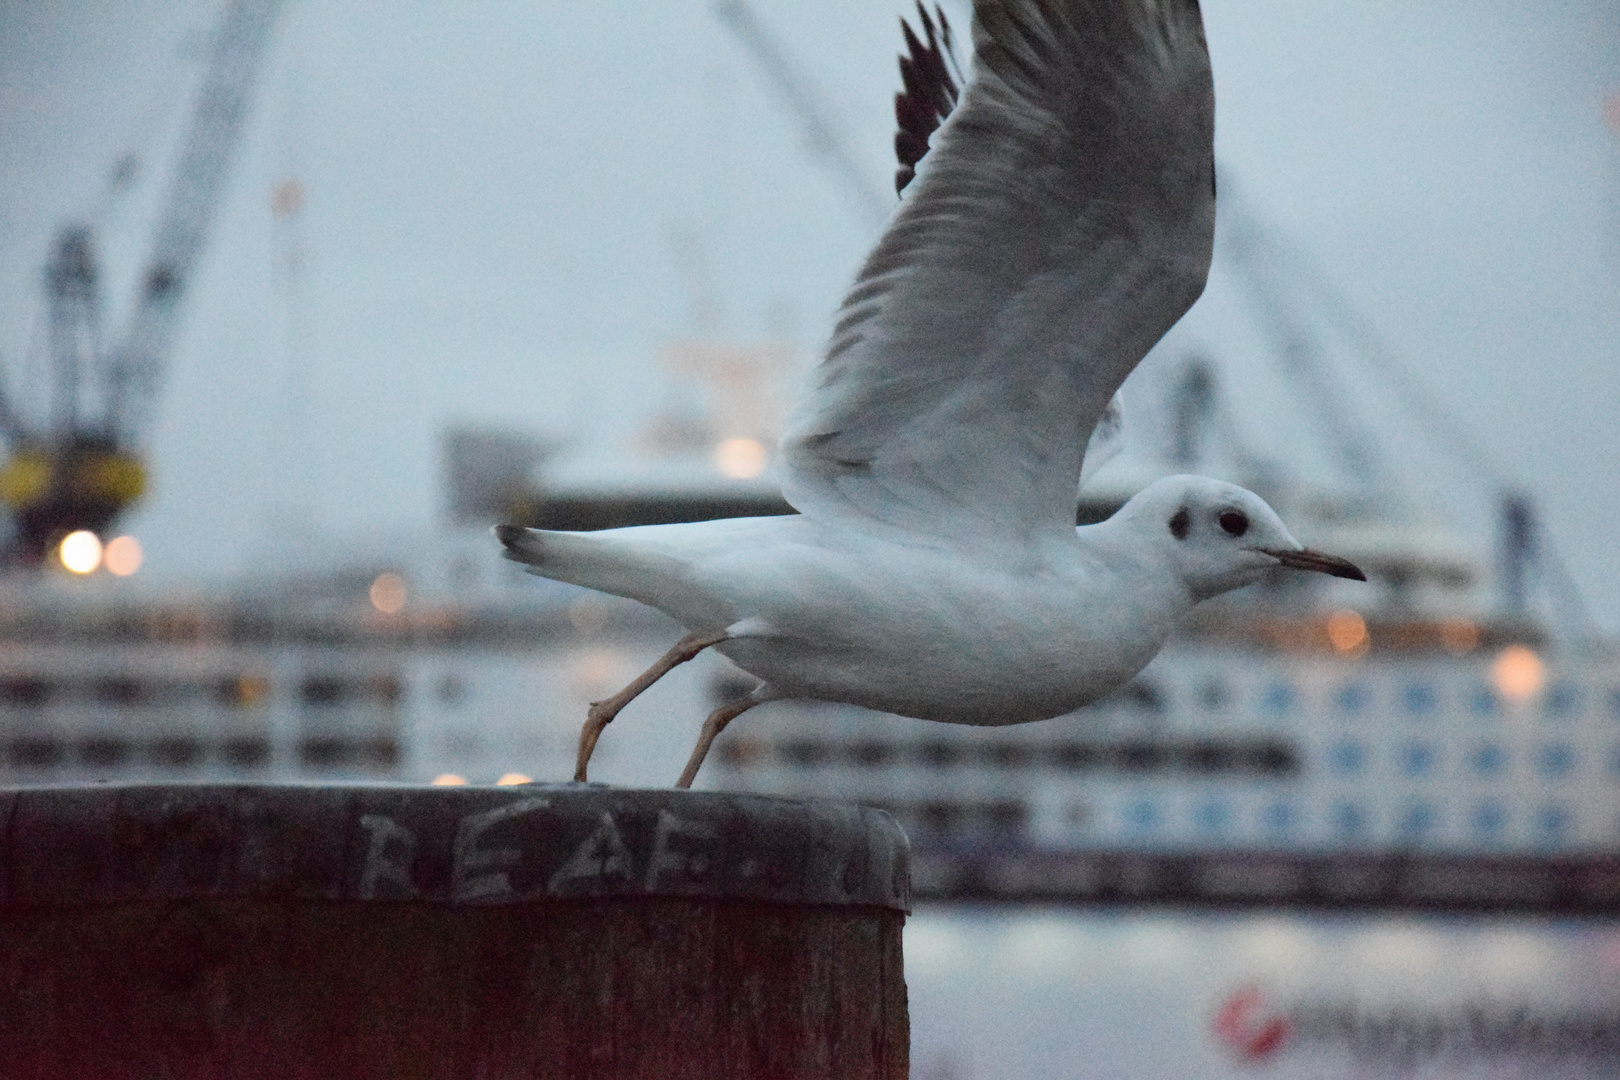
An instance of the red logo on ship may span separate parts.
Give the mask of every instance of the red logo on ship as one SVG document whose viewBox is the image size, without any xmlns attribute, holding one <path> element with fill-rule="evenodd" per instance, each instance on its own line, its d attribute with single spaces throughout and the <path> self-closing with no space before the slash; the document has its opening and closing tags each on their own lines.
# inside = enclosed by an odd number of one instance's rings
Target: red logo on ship
<svg viewBox="0 0 1620 1080">
<path fill-rule="evenodd" d="M 1253 986 L 1246 986 L 1233 992 L 1215 1013 L 1212 1025 L 1217 1036 L 1244 1060 L 1259 1060 L 1274 1054 L 1286 1041 L 1291 1026 L 1285 1015 L 1268 1006 L 1260 989 Z"/>
</svg>

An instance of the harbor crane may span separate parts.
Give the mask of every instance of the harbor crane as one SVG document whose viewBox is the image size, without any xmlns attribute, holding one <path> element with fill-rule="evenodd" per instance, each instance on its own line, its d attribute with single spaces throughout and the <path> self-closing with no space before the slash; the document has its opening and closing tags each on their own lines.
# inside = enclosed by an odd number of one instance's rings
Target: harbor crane
<svg viewBox="0 0 1620 1080">
<path fill-rule="evenodd" d="M 60 228 L 44 276 L 48 328 L 49 397 L 41 415 L 30 415 L 0 386 L 0 436 L 8 459 L 0 469 L 0 503 L 9 511 L 14 528 L 9 556 L 26 564 L 39 564 L 67 534 L 83 529 L 102 535 L 147 489 L 146 446 L 177 324 L 178 312 L 223 191 L 261 61 L 284 0 L 229 0 L 211 45 L 204 76 L 127 324 L 109 345 L 103 337 L 101 279 L 91 227 L 75 221 Z"/>
</svg>

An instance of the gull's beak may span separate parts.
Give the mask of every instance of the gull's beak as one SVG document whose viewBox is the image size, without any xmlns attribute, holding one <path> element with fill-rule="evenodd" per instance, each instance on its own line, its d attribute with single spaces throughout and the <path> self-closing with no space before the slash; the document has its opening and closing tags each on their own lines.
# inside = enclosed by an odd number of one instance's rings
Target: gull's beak
<svg viewBox="0 0 1620 1080">
<path fill-rule="evenodd" d="M 1278 560 L 1281 565 L 1292 568 L 1323 573 L 1338 577 L 1366 582 L 1366 576 L 1362 570 L 1346 559 L 1305 548 L 1296 550 L 1278 549 L 1257 549 Z"/>
</svg>

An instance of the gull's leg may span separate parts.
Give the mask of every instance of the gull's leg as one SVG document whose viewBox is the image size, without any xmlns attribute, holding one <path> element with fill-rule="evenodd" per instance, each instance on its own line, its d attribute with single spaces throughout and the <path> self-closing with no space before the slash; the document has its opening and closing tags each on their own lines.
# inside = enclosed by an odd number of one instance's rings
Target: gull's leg
<svg viewBox="0 0 1620 1080">
<path fill-rule="evenodd" d="M 601 701 L 591 703 L 586 722 L 582 729 L 574 778 L 578 783 L 586 780 L 588 762 L 601 733 L 622 708 L 673 668 L 692 659 L 704 649 L 726 639 L 728 635 L 724 632 L 712 633 L 691 633 L 682 638 L 654 664 L 619 692 Z"/>
<path fill-rule="evenodd" d="M 713 741 L 733 719 L 760 703 L 750 695 L 735 700 L 719 707 L 707 718 L 701 730 L 698 741 L 687 764 L 675 786 L 682 789 L 690 788 Z"/>
</svg>

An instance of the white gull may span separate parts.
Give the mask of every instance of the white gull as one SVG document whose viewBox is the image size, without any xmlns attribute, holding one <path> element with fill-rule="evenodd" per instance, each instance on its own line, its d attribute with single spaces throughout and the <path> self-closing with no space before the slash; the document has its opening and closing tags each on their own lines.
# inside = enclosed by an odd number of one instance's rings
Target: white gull
<svg viewBox="0 0 1620 1080">
<path fill-rule="evenodd" d="M 782 492 L 800 514 L 572 533 L 497 526 L 506 554 L 539 575 L 642 601 L 668 614 L 691 631 L 656 664 L 615 696 L 592 705 L 581 738 L 575 779 L 583 781 L 597 737 L 623 706 L 672 668 L 712 646 L 762 682 L 709 716 L 677 786 L 690 786 L 715 736 L 741 712 L 776 699 L 842 702 L 924 719 L 975 725 L 1013 724 L 1063 715 L 1116 689 L 1147 665 L 1191 606 L 1284 566 L 1365 580 L 1348 561 L 1303 548 L 1261 498 L 1233 484 L 1196 476 L 1167 476 L 1137 494 L 1105 523 L 1075 527 L 1077 488 L 1088 439 L 1126 376 L 1204 289 L 1214 229 L 1213 88 L 1197 0 L 975 0 L 972 76 L 958 106 L 926 18 L 927 45 L 916 43 L 899 109 L 905 143 L 908 101 L 945 118 L 906 198 L 845 299 L 824 360 L 779 445 Z"/>
</svg>

